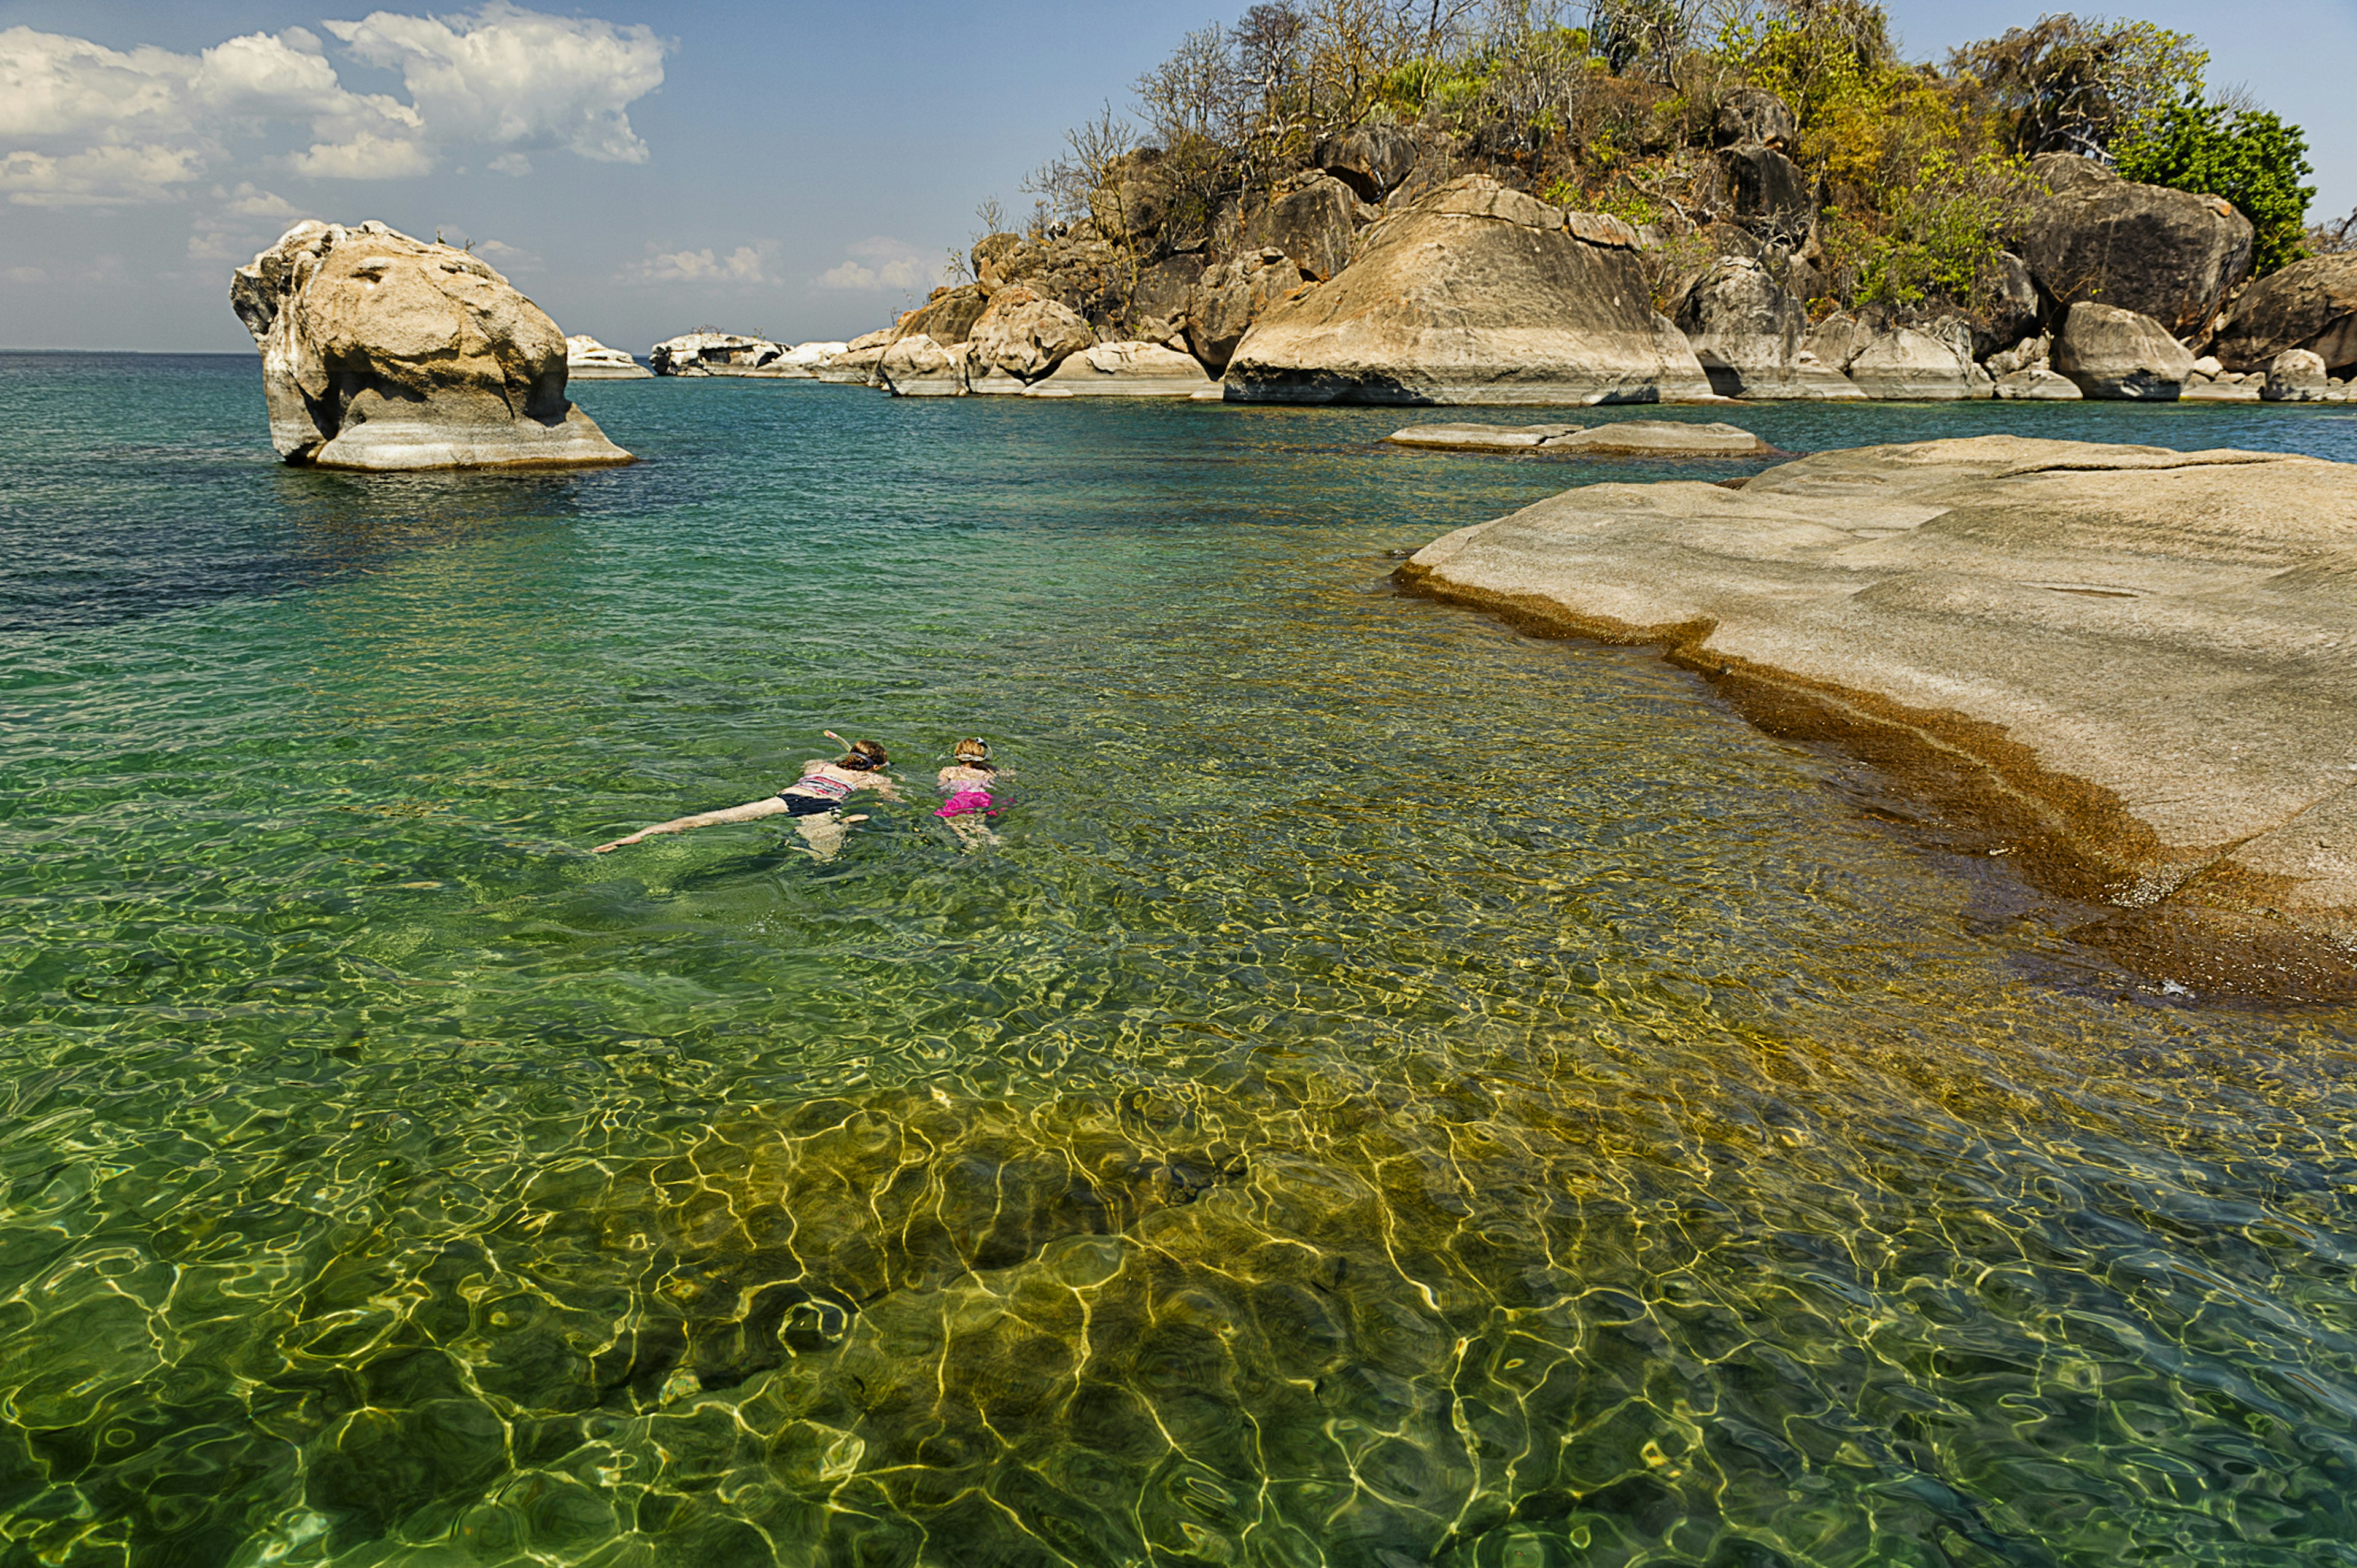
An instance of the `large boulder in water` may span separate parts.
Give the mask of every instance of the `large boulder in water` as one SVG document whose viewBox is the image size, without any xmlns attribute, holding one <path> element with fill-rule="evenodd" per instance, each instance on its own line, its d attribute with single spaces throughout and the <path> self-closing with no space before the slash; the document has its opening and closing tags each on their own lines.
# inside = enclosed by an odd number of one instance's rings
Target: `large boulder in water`
<svg viewBox="0 0 2357 1568">
<path fill-rule="evenodd" d="M 2195 357 L 2150 317 L 2084 300 L 2072 306 L 2062 331 L 2052 345 L 2050 361 L 2054 371 L 2072 380 L 2088 398 L 2130 401 L 2175 401 L 2193 371 Z"/>
<path fill-rule="evenodd" d="M 792 352 L 787 345 L 754 336 L 727 333 L 706 328 L 661 341 L 651 348 L 650 362 L 655 374 L 666 376 L 766 376 L 784 373 L 776 368 Z"/>
<path fill-rule="evenodd" d="M 2294 349 L 2315 352 L 2334 373 L 2346 376 L 2357 371 L 2357 252 L 2308 258 L 2258 280 L 2244 292 L 2218 330 L 2211 350 L 2227 370 L 2244 373 L 2266 369 L 2278 355 Z"/>
<path fill-rule="evenodd" d="M 568 377 L 572 380 L 617 380 L 651 378 L 653 373 L 625 351 L 610 348 L 589 335 L 567 335 L 566 342 Z"/>
<path fill-rule="evenodd" d="M 1363 231 L 1357 257 L 1333 280 L 1278 304 L 1251 328 L 1227 367 L 1228 396 L 1240 401 L 1431 404 L 1567 404 L 1708 398 L 1709 383 L 1684 337 L 1652 306 L 1632 231 L 1614 219 L 1565 212 L 1482 177 L 1468 177 L 1412 201 Z"/>
<path fill-rule="evenodd" d="M 2179 338 L 2191 337 L 2208 327 L 2229 291 L 2250 269 L 2255 232 L 2249 220 L 2223 199 L 2131 182 L 2090 159 L 2059 152 L 2034 158 L 2031 170 L 2052 192 L 2036 202 L 2023 225 L 2018 248 L 2043 294 L 2057 309 L 2088 299 L 2152 317 Z"/>
<path fill-rule="evenodd" d="M 353 228 L 306 220 L 232 276 L 231 302 L 261 349 L 273 445 L 290 464 L 362 469 L 614 464 L 632 459 L 565 397 L 568 348 L 560 328 L 489 264 L 459 248 L 420 242 L 373 220 Z"/>
</svg>

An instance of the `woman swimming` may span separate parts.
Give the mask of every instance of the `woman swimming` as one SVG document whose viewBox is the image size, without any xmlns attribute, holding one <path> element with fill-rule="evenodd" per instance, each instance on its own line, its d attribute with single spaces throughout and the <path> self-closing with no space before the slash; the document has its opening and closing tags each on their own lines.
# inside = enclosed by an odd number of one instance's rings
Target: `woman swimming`
<svg viewBox="0 0 2357 1568">
<path fill-rule="evenodd" d="M 936 779 L 949 798 L 935 814 L 945 821 L 967 850 L 998 842 L 986 824 L 986 818 L 996 813 L 990 790 L 998 779 L 998 770 L 991 761 L 987 744 L 980 738 L 967 738 L 956 742 L 953 765 L 940 769 Z"/>
<path fill-rule="evenodd" d="M 680 832 L 705 826 L 748 822 L 779 814 L 790 814 L 814 859 L 832 860 L 843 846 L 848 822 L 866 820 L 863 817 L 844 817 L 841 809 L 850 795 L 860 789 L 872 789 L 887 800 L 900 800 L 894 780 L 884 770 L 888 760 L 884 746 L 873 740 L 860 740 L 840 760 L 812 759 L 804 763 L 800 780 L 779 794 L 732 808 L 675 819 L 598 846 L 592 853 L 604 854 L 656 835 Z"/>
</svg>

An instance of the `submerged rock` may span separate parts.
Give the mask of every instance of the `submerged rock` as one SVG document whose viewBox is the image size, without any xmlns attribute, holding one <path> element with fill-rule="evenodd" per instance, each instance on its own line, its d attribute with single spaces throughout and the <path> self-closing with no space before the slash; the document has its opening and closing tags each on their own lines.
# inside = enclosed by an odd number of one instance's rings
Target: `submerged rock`
<svg viewBox="0 0 2357 1568">
<path fill-rule="evenodd" d="M 567 343 L 557 325 L 490 265 L 459 248 L 418 241 L 373 220 L 352 228 L 306 220 L 232 276 L 231 301 L 261 350 L 273 445 L 290 464 L 374 470 L 615 464 L 632 460 L 566 398 Z"/>
<path fill-rule="evenodd" d="M 1989 436 L 1823 454 L 1767 470 L 1738 492 L 1702 483 L 1588 486 L 1436 541 L 1401 573 L 1431 592 L 1615 640 L 1659 641 L 1794 733 L 1857 736 L 1936 789 L 1962 791 L 2050 885 L 2126 910 L 2092 933 L 2121 951 L 2156 954 L 2197 988 L 2349 986 L 2357 973 L 2357 664 L 2341 647 L 2357 625 L 2357 576 L 2345 568 L 2357 531 L 2357 467 L 2277 454 L 2179 451 Z"/>
<path fill-rule="evenodd" d="M 1482 177 L 1468 177 L 1406 204 L 1362 232 L 1356 258 L 1329 283 L 1294 295 L 1254 323 L 1226 368 L 1230 398 L 1254 402 L 1493 404 L 1587 403 L 1709 398 L 1709 383 L 1683 334 L 1651 307 L 1633 232 L 1615 219 L 1564 212 Z"/>
<path fill-rule="evenodd" d="M 1386 441 L 1399 446 L 1438 450 L 1485 451 L 1541 451 L 1617 456 L 1713 457 L 1758 456 L 1776 450 L 1753 434 L 1724 423 L 1698 424 L 1656 420 L 1624 420 L 1593 427 L 1566 424 L 1509 426 L 1456 424 L 1411 426 L 1394 433 Z"/>
<path fill-rule="evenodd" d="M 625 351 L 613 349 L 587 335 L 568 335 L 565 339 L 568 377 L 573 380 L 610 380 L 650 379 L 653 373 Z"/>
</svg>

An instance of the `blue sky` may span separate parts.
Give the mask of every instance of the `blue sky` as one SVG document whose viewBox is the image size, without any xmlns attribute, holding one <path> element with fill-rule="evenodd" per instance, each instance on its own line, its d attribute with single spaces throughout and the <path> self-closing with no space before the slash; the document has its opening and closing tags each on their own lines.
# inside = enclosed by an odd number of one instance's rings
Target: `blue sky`
<svg viewBox="0 0 2357 1568">
<path fill-rule="evenodd" d="M 159 5 L 114 0 L 0 0 L 0 346 L 231 349 L 249 345 L 225 302 L 228 273 L 299 216 L 383 220 L 414 233 L 470 239 L 565 326 L 634 350 L 704 322 L 794 340 L 850 336 L 883 323 L 931 284 L 947 245 L 963 243 L 985 197 L 1022 209 L 1021 180 L 1075 124 L 1164 56 L 1183 32 L 1241 8 L 1200 0 L 1004 0 L 999 4 L 587 4 L 344 6 L 329 0 Z M 2357 0 L 2276 0 L 2263 6 L 2151 0 L 2132 13 L 2198 34 L 2213 52 L 2212 84 L 2241 83 L 2309 131 L 2323 216 L 2357 206 L 2357 109 L 2346 83 L 2357 52 Z M 2038 0 L 1898 0 L 1890 6 L 1910 53 L 1923 57 L 2035 17 Z"/>
</svg>

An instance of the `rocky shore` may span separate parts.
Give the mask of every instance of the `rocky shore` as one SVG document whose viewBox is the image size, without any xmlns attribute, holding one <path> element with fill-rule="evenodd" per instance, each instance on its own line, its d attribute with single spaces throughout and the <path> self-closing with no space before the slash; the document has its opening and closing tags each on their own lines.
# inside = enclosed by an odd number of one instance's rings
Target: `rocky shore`
<svg viewBox="0 0 2357 1568">
<path fill-rule="evenodd" d="M 1775 731 L 1848 743 L 1983 827 L 1990 845 L 2052 890 L 2111 908 L 2079 932 L 2146 972 L 2204 991 L 2293 995 L 2357 995 L 2357 466 L 2271 453 L 2176 451 L 1989 436 L 1821 454 L 1767 470 L 1737 489 L 1700 483 L 1587 486 L 1433 542 L 1399 570 L 1405 586 L 1555 631 L 1662 647 Z"/>
</svg>

